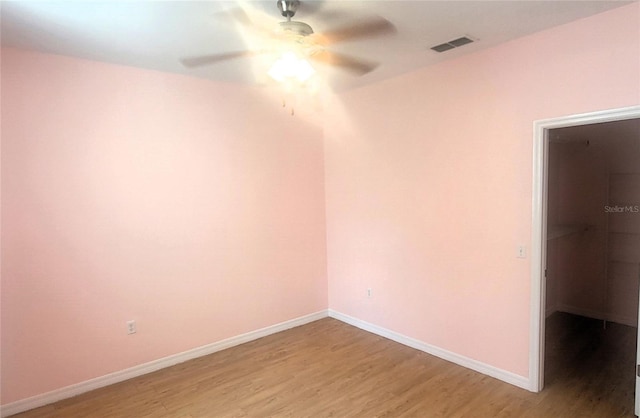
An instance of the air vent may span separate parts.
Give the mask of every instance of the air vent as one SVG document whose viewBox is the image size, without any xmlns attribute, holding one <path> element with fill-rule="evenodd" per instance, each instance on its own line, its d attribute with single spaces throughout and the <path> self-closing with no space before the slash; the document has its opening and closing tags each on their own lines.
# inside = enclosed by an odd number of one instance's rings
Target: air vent
<svg viewBox="0 0 640 418">
<path fill-rule="evenodd" d="M 431 49 L 435 51 L 440 53 L 449 50 L 474 42 L 474 40 L 468 37 L 464 36 L 450 41 L 448 42 L 431 47 Z"/>
</svg>

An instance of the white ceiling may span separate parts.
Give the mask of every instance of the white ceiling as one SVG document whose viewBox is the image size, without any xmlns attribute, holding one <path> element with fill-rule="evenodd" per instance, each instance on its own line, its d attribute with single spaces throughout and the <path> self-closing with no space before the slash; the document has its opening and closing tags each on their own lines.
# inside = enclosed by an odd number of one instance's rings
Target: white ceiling
<svg viewBox="0 0 640 418">
<path fill-rule="evenodd" d="M 29 1 L 1 1 L 1 37 L 3 45 L 200 77 L 227 82 L 260 83 L 264 81 L 265 59 L 243 58 L 195 69 L 184 68 L 178 59 L 185 57 L 250 49 L 255 48 L 258 40 L 228 17 L 227 11 L 240 6 L 258 23 L 282 21 L 275 0 L 253 1 Z M 368 17 L 381 16 L 392 22 L 398 30 L 396 34 L 336 44 L 330 50 L 381 63 L 376 70 L 360 78 L 315 64 L 320 76 L 335 90 L 341 91 L 385 79 L 445 60 L 490 47 L 513 39 L 627 4 L 632 1 L 528 1 L 522 0 L 500 1 L 440 1 L 304 0 L 294 19 L 310 24 L 316 33 L 343 26 Z M 443 53 L 433 52 L 429 47 L 467 35 L 478 41 Z"/>
</svg>

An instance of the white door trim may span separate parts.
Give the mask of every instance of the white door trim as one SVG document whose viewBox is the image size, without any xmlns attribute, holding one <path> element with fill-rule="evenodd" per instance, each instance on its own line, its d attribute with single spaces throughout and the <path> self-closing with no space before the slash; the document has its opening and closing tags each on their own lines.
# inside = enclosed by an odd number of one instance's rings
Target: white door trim
<svg viewBox="0 0 640 418">
<path fill-rule="evenodd" d="M 545 343 L 544 339 L 545 311 L 545 296 L 546 286 L 544 275 L 546 263 L 547 207 L 547 185 L 548 141 L 547 132 L 551 129 L 640 118 L 640 105 L 627 107 L 535 121 L 533 126 L 534 130 L 533 171 L 533 196 L 532 200 L 533 208 L 531 255 L 531 296 L 530 327 L 529 374 L 530 390 L 534 392 L 540 392 L 544 386 L 544 361 Z"/>
</svg>

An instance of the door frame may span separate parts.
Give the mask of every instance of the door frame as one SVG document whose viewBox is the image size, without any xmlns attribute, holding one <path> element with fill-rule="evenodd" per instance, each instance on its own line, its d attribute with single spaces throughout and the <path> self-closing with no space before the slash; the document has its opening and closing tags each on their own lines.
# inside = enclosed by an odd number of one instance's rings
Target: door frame
<svg viewBox="0 0 640 418">
<path fill-rule="evenodd" d="M 548 154 L 549 142 L 548 131 L 552 129 L 640 118 L 640 105 L 634 106 L 593 112 L 560 117 L 534 121 L 533 178 L 533 207 L 531 257 L 531 288 L 530 321 L 529 374 L 530 391 L 539 392 L 544 388 L 545 323 L 546 315 L 546 282 L 545 277 L 547 244 Z"/>
</svg>

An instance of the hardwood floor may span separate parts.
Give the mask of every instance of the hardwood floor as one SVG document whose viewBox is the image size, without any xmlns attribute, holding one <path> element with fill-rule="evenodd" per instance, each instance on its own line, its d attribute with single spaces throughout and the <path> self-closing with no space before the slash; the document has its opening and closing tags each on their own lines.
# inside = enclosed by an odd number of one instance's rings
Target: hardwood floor
<svg viewBox="0 0 640 418">
<path fill-rule="evenodd" d="M 582 322 L 582 328 L 570 325 L 575 318 L 560 316 L 549 324 L 549 333 L 556 333 L 549 351 L 547 387 L 542 393 L 535 394 L 328 318 L 134 379 L 15 416 L 22 418 L 58 417 L 134 417 L 138 418 L 257 417 L 612 417 L 633 416 L 633 387 L 626 387 L 629 378 L 619 370 L 631 359 L 631 383 L 633 379 L 635 329 L 612 324 L 606 329 L 627 338 L 623 344 L 600 344 L 603 348 L 594 348 L 606 338 L 586 336 L 589 325 Z M 587 358 L 616 360 L 599 370 L 584 366 Z"/>
<path fill-rule="evenodd" d="M 634 411 L 636 338 L 637 328 L 609 322 L 604 326 L 603 321 L 562 313 L 556 313 L 547 320 L 547 332 L 545 386 L 551 394 L 562 394 L 577 407 L 592 407 L 594 416 L 610 417 L 627 416 L 634 417 Z"/>
</svg>

